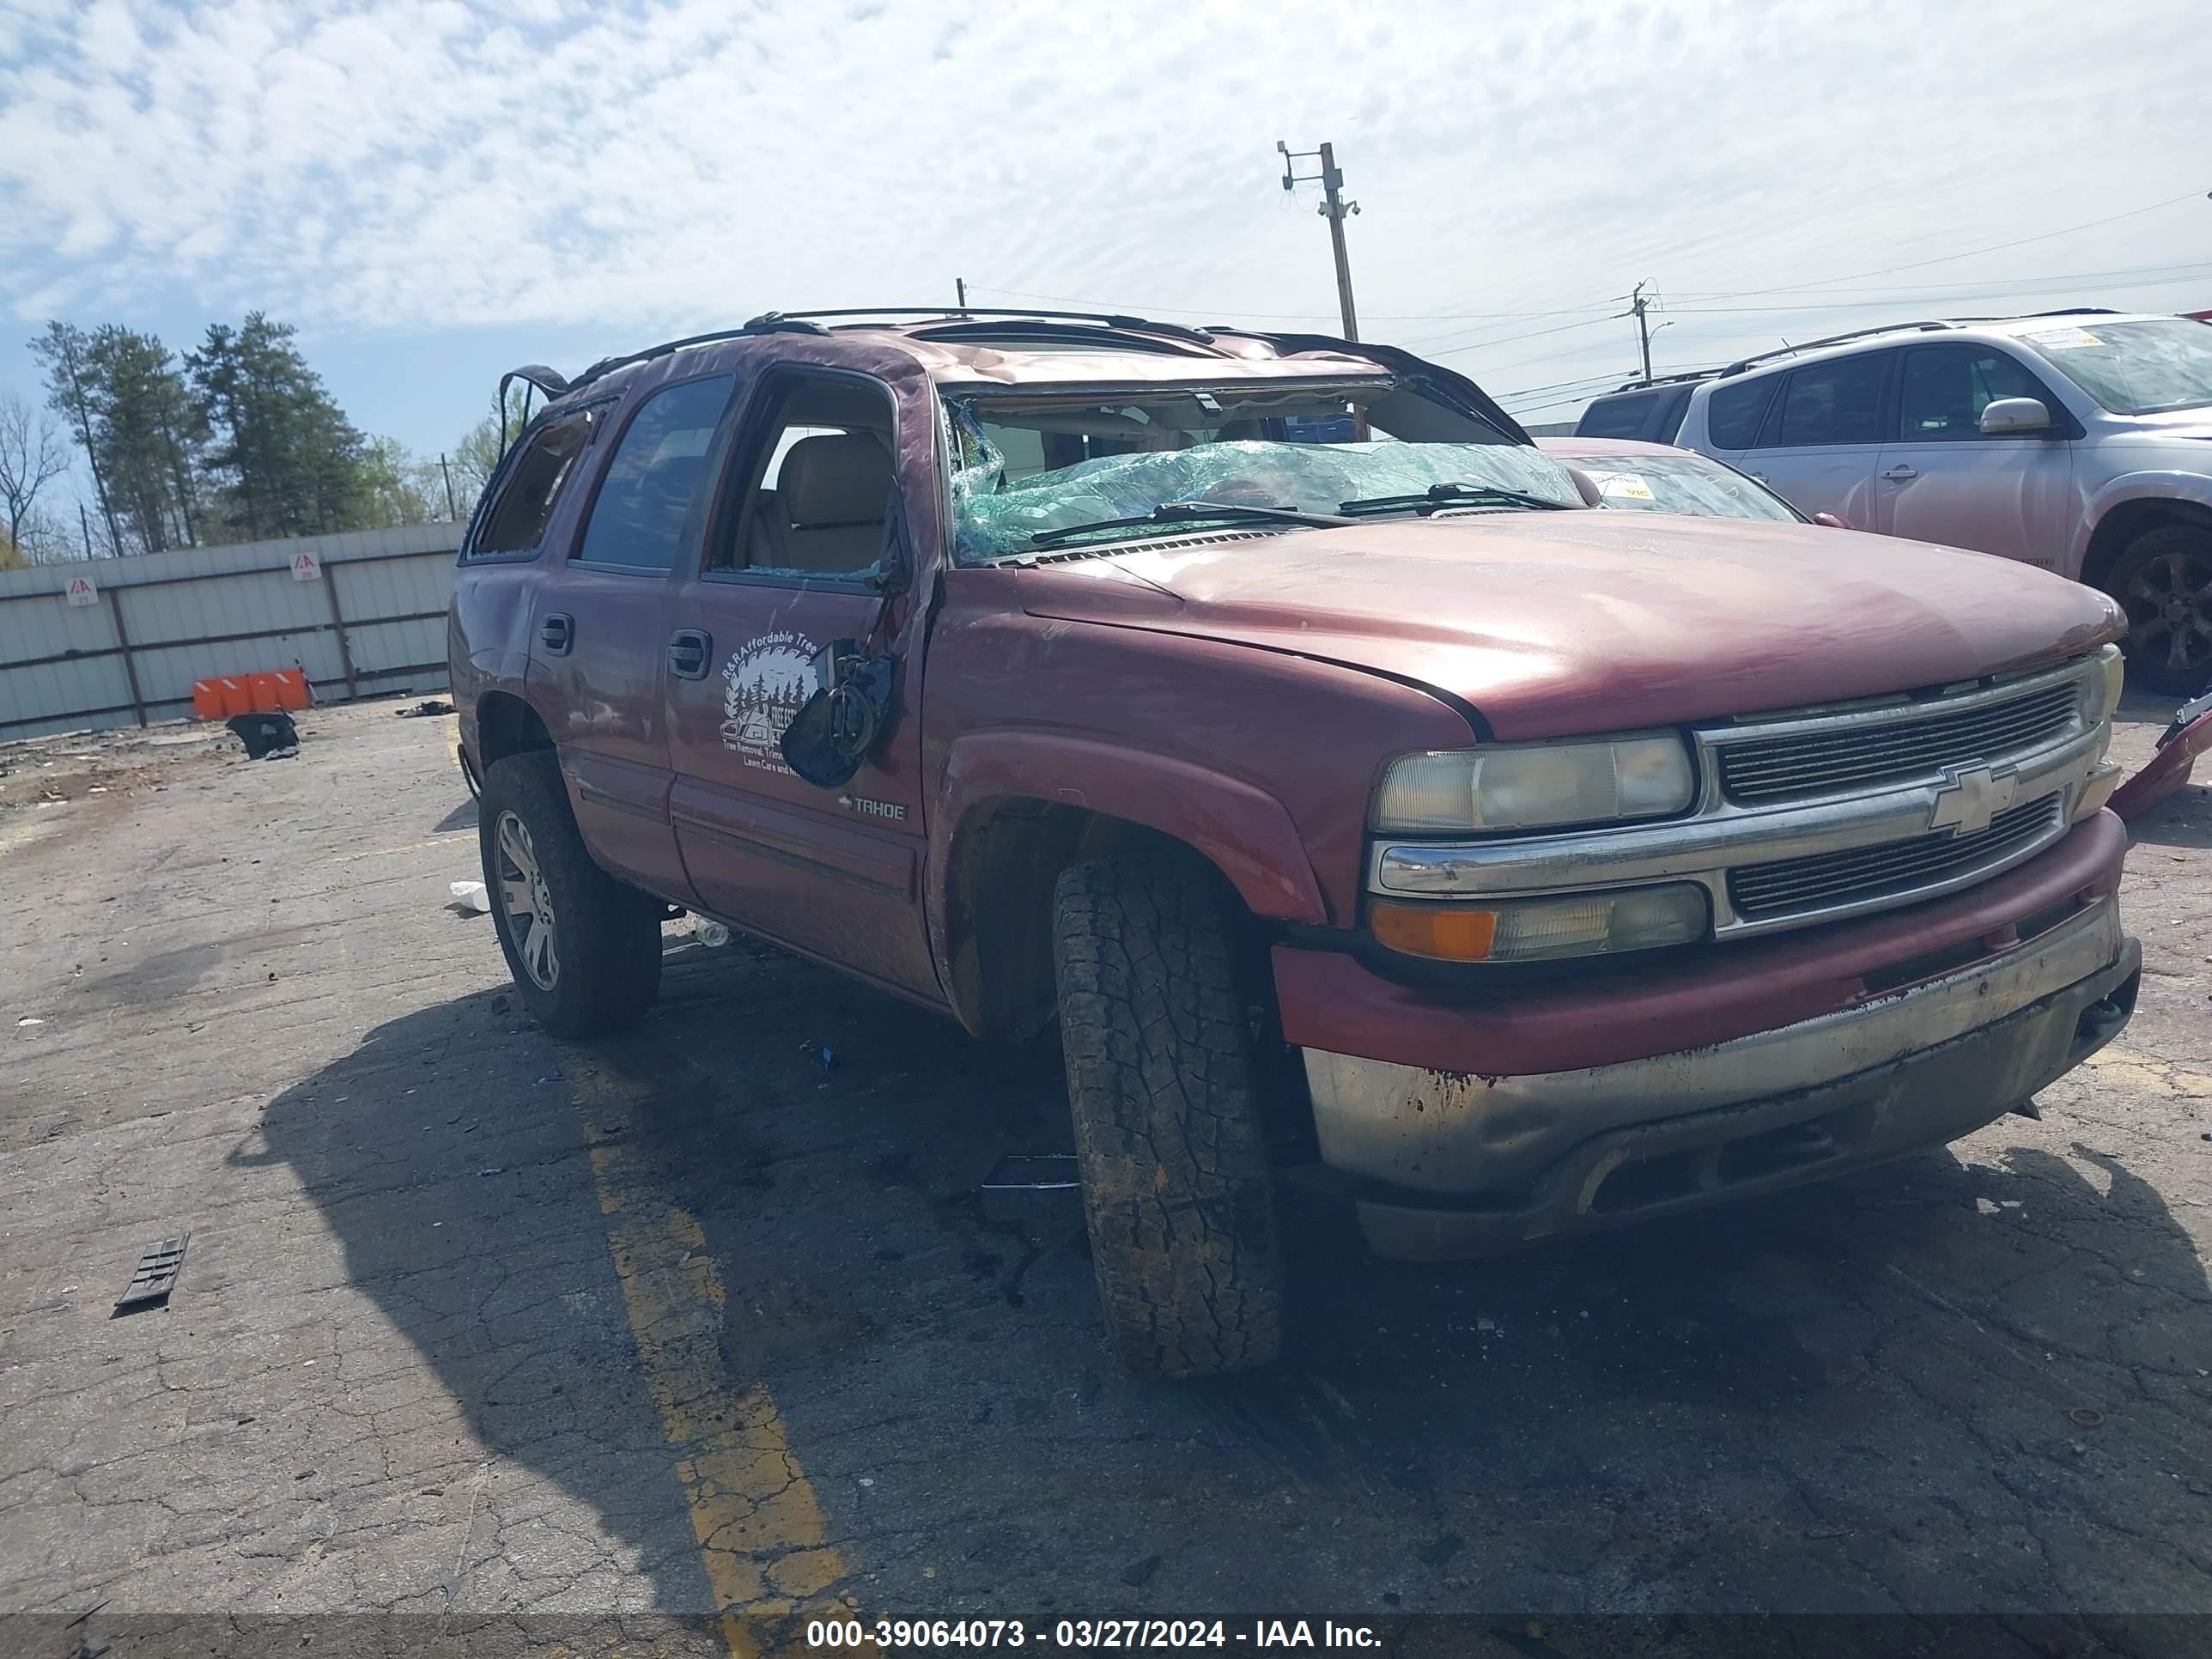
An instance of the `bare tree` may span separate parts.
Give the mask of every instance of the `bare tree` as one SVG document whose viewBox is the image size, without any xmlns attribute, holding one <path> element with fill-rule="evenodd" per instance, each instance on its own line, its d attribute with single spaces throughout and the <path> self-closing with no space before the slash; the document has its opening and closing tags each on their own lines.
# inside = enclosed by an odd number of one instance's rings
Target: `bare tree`
<svg viewBox="0 0 2212 1659">
<path fill-rule="evenodd" d="M 34 410 L 20 398 L 10 395 L 0 398 L 0 510 L 4 510 L 7 541 L 11 547 L 21 548 L 26 541 L 25 531 L 40 494 L 46 485 L 66 472 L 70 463 L 66 441 L 58 425 L 46 412 Z"/>
</svg>

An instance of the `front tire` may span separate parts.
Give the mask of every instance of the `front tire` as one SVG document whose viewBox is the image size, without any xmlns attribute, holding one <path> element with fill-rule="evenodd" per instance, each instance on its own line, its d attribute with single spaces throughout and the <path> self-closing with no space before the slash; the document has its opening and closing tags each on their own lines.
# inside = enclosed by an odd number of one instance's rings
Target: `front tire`
<svg viewBox="0 0 2212 1659">
<path fill-rule="evenodd" d="M 2187 698 L 2212 683 L 2212 532 L 2191 525 L 2166 524 L 2146 532 L 2126 548 L 2111 569 L 2107 589 L 2126 611 L 2130 629 L 2124 649 L 2131 672 L 2145 687 L 2168 695 Z"/>
<path fill-rule="evenodd" d="M 1265 1131 L 1243 999 L 1238 995 L 1226 901 L 1194 861 L 1141 854 L 1082 864 L 1063 872 L 1055 889 L 1054 946 L 1059 1015 L 1088 1230 L 1105 1322 L 1127 1368 L 1139 1376 L 1188 1377 L 1254 1369 L 1273 1362 L 1280 1349 L 1284 1277 Z"/>
<path fill-rule="evenodd" d="M 553 755 L 539 750 L 500 760 L 483 777 L 478 815 L 481 856 L 497 936 L 519 994 L 533 1016 L 556 1036 L 585 1037 L 616 1030 L 635 1023 L 658 996 L 661 970 L 660 904 L 615 880 L 592 860 L 576 828 Z"/>
</svg>

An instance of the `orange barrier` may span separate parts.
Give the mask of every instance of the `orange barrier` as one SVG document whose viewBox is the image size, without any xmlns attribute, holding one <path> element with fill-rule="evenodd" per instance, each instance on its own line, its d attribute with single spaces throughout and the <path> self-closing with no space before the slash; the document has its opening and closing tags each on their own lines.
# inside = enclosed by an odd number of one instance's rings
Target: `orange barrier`
<svg viewBox="0 0 2212 1659">
<path fill-rule="evenodd" d="M 313 701 L 312 690 L 302 670 L 295 668 L 202 679 L 193 682 L 191 700 L 194 718 L 216 721 L 254 712 L 267 713 L 309 708 Z"/>
</svg>

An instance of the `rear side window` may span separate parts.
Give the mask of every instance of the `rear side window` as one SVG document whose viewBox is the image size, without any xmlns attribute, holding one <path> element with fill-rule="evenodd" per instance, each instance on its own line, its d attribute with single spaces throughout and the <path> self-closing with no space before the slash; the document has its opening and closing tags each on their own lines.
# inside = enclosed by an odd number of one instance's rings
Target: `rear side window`
<svg viewBox="0 0 2212 1659">
<path fill-rule="evenodd" d="M 1638 436 L 1662 394 L 1655 390 L 1623 394 L 1593 401 L 1577 424 L 1576 435 L 1631 440 Z"/>
<path fill-rule="evenodd" d="M 1708 439 L 1715 447 L 1735 450 L 1752 448 L 1777 383 L 1777 377 L 1768 376 L 1715 389 L 1707 404 Z"/>
<path fill-rule="evenodd" d="M 1889 354 L 1874 353 L 1843 358 L 1794 370 L 1788 376 L 1783 394 L 1776 442 L 1785 447 L 1881 442 L 1881 404 Z"/>
<path fill-rule="evenodd" d="M 502 479 L 496 498 L 470 550 L 471 559 L 535 550 L 539 546 L 562 488 L 576 471 L 575 462 L 590 443 L 594 414 L 588 410 L 549 423 L 530 436 Z"/>
<path fill-rule="evenodd" d="M 715 434 L 734 386 L 733 377 L 721 374 L 664 387 L 647 399 L 629 422 L 608 466 L 576 556 L 579 562 L 646 571 L 666 571 L 675 562 L 679 547 L 699 534 L 702 523 L 696 514 Z"/>
</svg>

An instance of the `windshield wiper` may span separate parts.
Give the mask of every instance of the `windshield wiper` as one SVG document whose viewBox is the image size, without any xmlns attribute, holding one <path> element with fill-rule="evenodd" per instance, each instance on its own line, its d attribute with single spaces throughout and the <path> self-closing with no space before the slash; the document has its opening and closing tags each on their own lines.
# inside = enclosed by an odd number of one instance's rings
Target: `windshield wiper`
<svg viewBox="0 0 2212 1659">
<path fill-rule="evenodd" d="M 1340 527 L 1350 522 L 1346 518 L 1288 507 L 1199 501 L 1181 501 L 1161 504 L 1145 514 L 1093 521 L 1036 532 L 1030 536 L 1031 544 L 1043 548 L 1091 533 L 1117 529 L 1212 522 L 1262 522 L 1285 523 L 1320 528 Z"/>
<path fill-rule="evenodd" d="M 1422 493 L 1358 499 L 1340 502 L 1340 512 L 1352 515 L 1411 510 L 1427 517 L 1442 508 L 1454 506 L 1484 503 L 1516 506 L 1534 509 L 1567 509 L 1571 504 L 1500 486 L 1450 482 L 1436 483 Z"/>
</svg>

